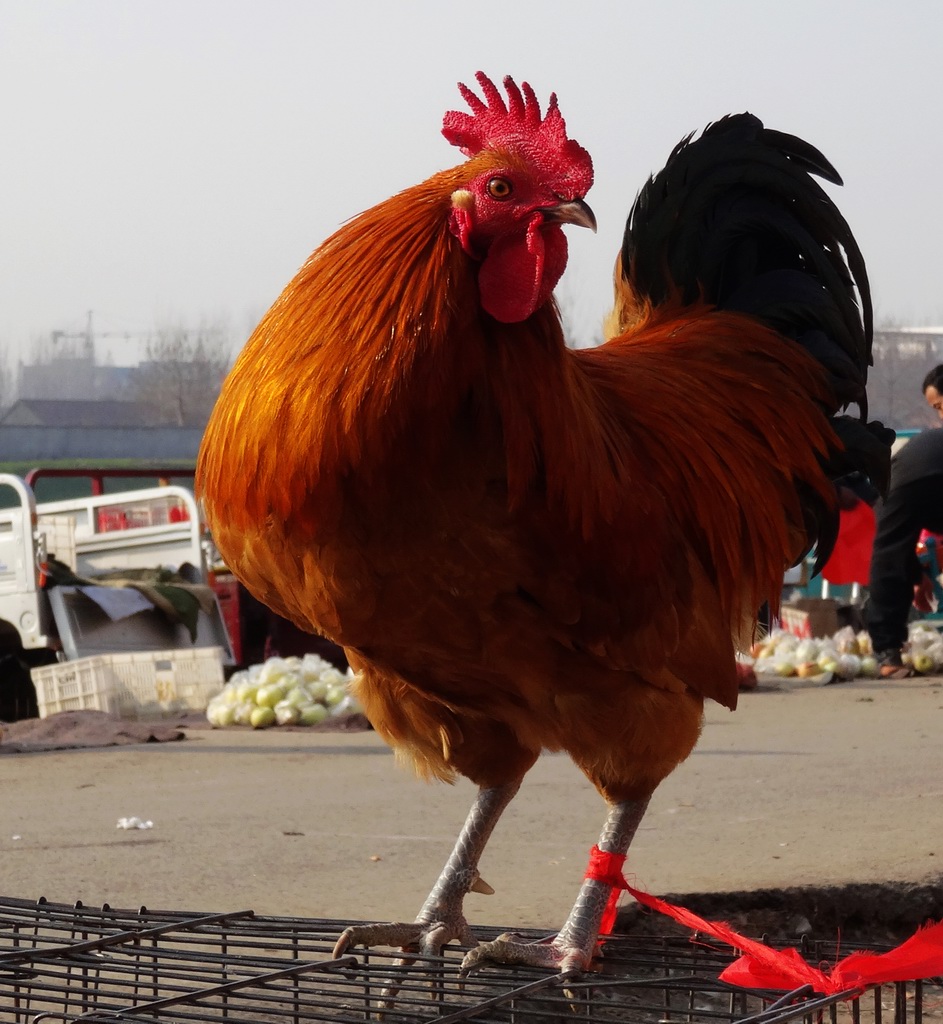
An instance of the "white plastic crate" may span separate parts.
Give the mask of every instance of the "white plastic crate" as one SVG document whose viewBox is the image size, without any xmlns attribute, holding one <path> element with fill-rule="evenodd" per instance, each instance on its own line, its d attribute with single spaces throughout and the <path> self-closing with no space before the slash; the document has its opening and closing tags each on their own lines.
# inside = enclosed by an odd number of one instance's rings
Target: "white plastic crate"
<svg viewBox="0 0 943 1024">
<path fill-rule="evenodd" d="M 32 669 L 31 673 L 41 719 L 64 710 L 100 710 L 128 719 L 151 719 L 175 716 L 187 711 L 204 711 L 210 699 L 222 689 L 224 682 L 221 647 L 203 647 L 186 650 L 167 650 L 94 656 Z"/>
</svg>

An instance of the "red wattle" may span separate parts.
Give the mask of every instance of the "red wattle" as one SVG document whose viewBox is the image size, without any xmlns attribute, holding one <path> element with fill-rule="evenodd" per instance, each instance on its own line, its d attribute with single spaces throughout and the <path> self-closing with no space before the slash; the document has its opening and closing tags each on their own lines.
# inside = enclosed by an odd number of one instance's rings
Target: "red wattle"
<svg viewBox="0 0 943 1024">
<path fill-rule="evenodd" d="M 558 225 L 546 225 L 541 214 L 533 219 L 524 232 L 500 236 L 490 246 L 479 270 L 478 281 L 482 307 L 494 318 L 505 323 L 517 323 L 526 319 L 548 300 L 566 266 L 567 246 L 565 237 Z"/>
</svg>

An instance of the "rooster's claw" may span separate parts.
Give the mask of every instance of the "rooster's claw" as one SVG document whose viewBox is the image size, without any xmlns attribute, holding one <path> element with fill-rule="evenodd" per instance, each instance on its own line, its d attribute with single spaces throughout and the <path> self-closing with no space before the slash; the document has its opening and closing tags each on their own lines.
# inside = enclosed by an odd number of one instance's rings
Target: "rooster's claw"
<svg viewBox="0 0 943 1024">
<path fill-rule="evenodd" d="M 353 946 L 369 946 L 378 945 L 399 947 L 405 952 L 433 956 L 441 955 L 442 948 L 449 942 L 455 940 L 466 946 L 475 946 L 477 942 L 463 919 L 455 922 L 440 921 L 408 923 L 386 923 L 348 926 L 340 935 L 335 945 L 333 953 L 334 959 L 340 956 Z"/>
<path fill-rule="evenodd" d="M 340 934 L 333 951 L 333 957 L 337 959 L 353 946 L 365 946 L 382 945 L 407 947 L 418 942 L 422 926 L 406 924 L 390 923 L 386 924 L 377 924 L 349 926 Z"/>
<path fill-rule="evenodd" d="M 592 949 L 588 952 L 575 946 L 562 944 L 557 937 L 548 942 L 525 942 L 512 933 L 504 933 L 493 940 L 478 945 L 465 955 L 460 968 L 461 976 L 468 976 L 490 963 L 527 966 L 555 970 L 564 975 L 579 974 L 589 970 L 593 957 Z"/>
<path fill-rule="evenodd" d="M 431 956 L 441 956 L 442 946 L 457 938 L 464 946 L 476 946 L 476 940 L 470 931 L 463 916 L 457 920 L 446 922 L 442 921 L 356 925 L 348 926 L 340 935 L 332 952 L 335 959 L 343 955 L 350 947 L 359 945 L 368 946 L 378 945 L 400 947 L 403 956 L 395 961 L 396 966 L 408 967 L 415 963 L 418 955 Z M 401 983 L 392 979 L 380 993 L 378 1003 L 378 1014 L 381 1019 L 386 1012 L 393 1009 Z"/>
</svg>

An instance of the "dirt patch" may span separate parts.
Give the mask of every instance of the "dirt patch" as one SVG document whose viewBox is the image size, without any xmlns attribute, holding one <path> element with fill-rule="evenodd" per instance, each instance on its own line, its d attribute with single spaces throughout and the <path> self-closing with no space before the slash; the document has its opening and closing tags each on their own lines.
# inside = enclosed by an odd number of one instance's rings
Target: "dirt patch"
<svg viewBox="0 0 943 1024">
<path fill-rule="evenodd" d="M 1 724 L 0 754 L 101 747 L 121 745 L 178 741 L 186 739 L 186 731 L 212 729 L 204 714 L 194 712 L 161 721 L 131 721 L 97 710 L 62 711 L 43 719 L 31 718 Z M 357 732 L 371 729 L 366 717 L 358 714 L 343 716 L 312 727 L 294 726 L 279 726 L 279 731 L 333 732 Z M 248 727 L 232 726 L 233 732 L 252 730 Z"/>
<path fill-rule="evenodd" d="M 93 710 L 60 712 L 43 719 L 31 718 L 3 725 L 3 740 L 0 744 L 0 754 L 161 742 L 184 740 L 186 735 L 180 724 L 172 722 L 140 722 L 123 720 L 109 713 Z"/>
<path fill-rule="evenodd" d="M 709 921 L 724 921 L 743 935 L 790 943 L 820 939 L 834 941 L 837 937 L 845 944 L 898 944 L 927 922 L 943 920 L 943 882 L 942 878 L 926 883 L 891 882 L 879 884 L 852 884 L 833 886 L 808 886 L 713 893 L 669 894 L 663 898 L 668 902 L 685 907 Z M 625 934 L 682 935 L 691 933 L 661 915 L 634 904 L 620 909 L 617 930 Z"/>
</svg>

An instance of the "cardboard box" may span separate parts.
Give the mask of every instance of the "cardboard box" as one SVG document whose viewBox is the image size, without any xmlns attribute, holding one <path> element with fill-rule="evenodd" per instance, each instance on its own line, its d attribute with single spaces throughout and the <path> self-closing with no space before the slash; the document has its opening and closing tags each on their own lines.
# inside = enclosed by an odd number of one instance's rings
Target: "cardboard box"
<svg viewBox="0 0 943 1024">
<path fill-rule="evenodd" d="M 831 599 L 802 598 L 781 607 L 781 620 L 783 628 L 801 638 L 813 638 L 830 637 L 839 629 L 838 610 L 838 601 Z"/>
</svg>

